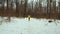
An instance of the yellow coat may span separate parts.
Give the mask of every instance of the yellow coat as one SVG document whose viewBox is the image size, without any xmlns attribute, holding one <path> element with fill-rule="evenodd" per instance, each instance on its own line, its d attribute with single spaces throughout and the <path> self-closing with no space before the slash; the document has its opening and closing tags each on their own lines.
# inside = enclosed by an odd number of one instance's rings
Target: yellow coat
<svg viewBox="0 0 60 34">
<path fill-rule="evenodd" d="M 28 15 L 28 19 L 32 18 L 30 17 L 32 16 Z"/>
</svg>

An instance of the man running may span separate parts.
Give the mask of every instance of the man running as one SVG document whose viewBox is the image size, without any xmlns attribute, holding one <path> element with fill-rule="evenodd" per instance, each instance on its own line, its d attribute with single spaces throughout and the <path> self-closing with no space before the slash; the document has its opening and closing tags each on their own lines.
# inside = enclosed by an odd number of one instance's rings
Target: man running
<svg viewBox="0 0 60 34">
<path fill-rule="evenodd" d="M 28 21 L 30 21 L 31 16 L 29 14 L 28 17 Z"/>
</svg>

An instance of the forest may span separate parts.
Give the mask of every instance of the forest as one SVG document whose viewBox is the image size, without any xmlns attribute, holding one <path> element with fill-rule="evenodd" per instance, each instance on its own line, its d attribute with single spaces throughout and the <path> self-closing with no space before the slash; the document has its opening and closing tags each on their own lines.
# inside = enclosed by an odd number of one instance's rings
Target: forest
<svg viewBox="0 0 60 34">
<path fill-rule="evenodd" d="M 34 18 L 46 18 L 49 19 L 47 18 L 52 19 L 60 19 L 60 0 L 56 1 L 58 0 L 0 0 L 0 16 L 3 17 L 27 17 L 29 15 Z"/>
</svg>

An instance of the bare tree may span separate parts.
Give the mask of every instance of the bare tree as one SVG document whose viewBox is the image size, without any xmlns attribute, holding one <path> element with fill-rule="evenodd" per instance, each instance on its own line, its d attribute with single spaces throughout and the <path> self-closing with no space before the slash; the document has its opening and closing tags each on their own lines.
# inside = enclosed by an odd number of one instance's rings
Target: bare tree
<svg viewBox="0 0 60 34">
<path fill-rule="evenodd" d="M 27 14 L 26 8 L 27 10 L 27 6 L 28 2 L 27 4 L 28 0 L 25 0 L 25 9 L 24 7 L 25 10 L 24 17 L 26 17 L 26 12 Z"/>
<path fill-rule="evenodd" d="M 52 0 L 47 0 L 47 13 L 49 14 L 49 18 L 51 18 L 51 14 L 52 10 L 51 12 L 51 6 Z"/>
<path fill-rule="evenodd" d="M 18 7 L 19 4 L 18 0 L 16 0 L 16 16 L 18 17 L 19 16 L 19 12 Z"/>
<path fill-rule="evenodd" d="M 60 21 L 60 1 L 58 2 L 59 6 L 59 12 L 58 10 L 59 14 L 58 12 L 58 18 Z"/>
</svg>

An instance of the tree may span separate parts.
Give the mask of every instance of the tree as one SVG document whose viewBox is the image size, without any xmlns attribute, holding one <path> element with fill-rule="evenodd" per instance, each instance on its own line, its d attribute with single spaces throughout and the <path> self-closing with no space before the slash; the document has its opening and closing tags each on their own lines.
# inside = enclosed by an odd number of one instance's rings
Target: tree
<svg viewBox="0 0 60 34">
<path fill-rule="evenodd" d="M 52 0 L 47 0 L 47 12 L 49 16 L 48 18 L 51 18 L 51 14 L 52 10 L 51 12 L 51 6 Z"/>
<path fill-rule="evenodd" d="M 24 13 L 24 17 L 26 17 L 26 15 L 27 11 L 26 13 L 27 6 L 28 2 L 27 4 L 28 0 L 25 0 L 25 6 L 24 4 L 25 9 L 24 7 L 25 12 Z"/>
<path fill-rule="evenodd" d="M 60 19 L 60 0 L 59 0 L 58 5 L 59 3 L 58 7 L 59 7 L 58 11 L 59 9 L 58 13 L 59 11 L 58 16 L 59 21 Z"/>
<path fill-rule="evenodd" d="M 18 8 L 19 4 L 18 0 L 16 0 L 16 17 L 19 17 L 19 12 Z"/>
</svg>

